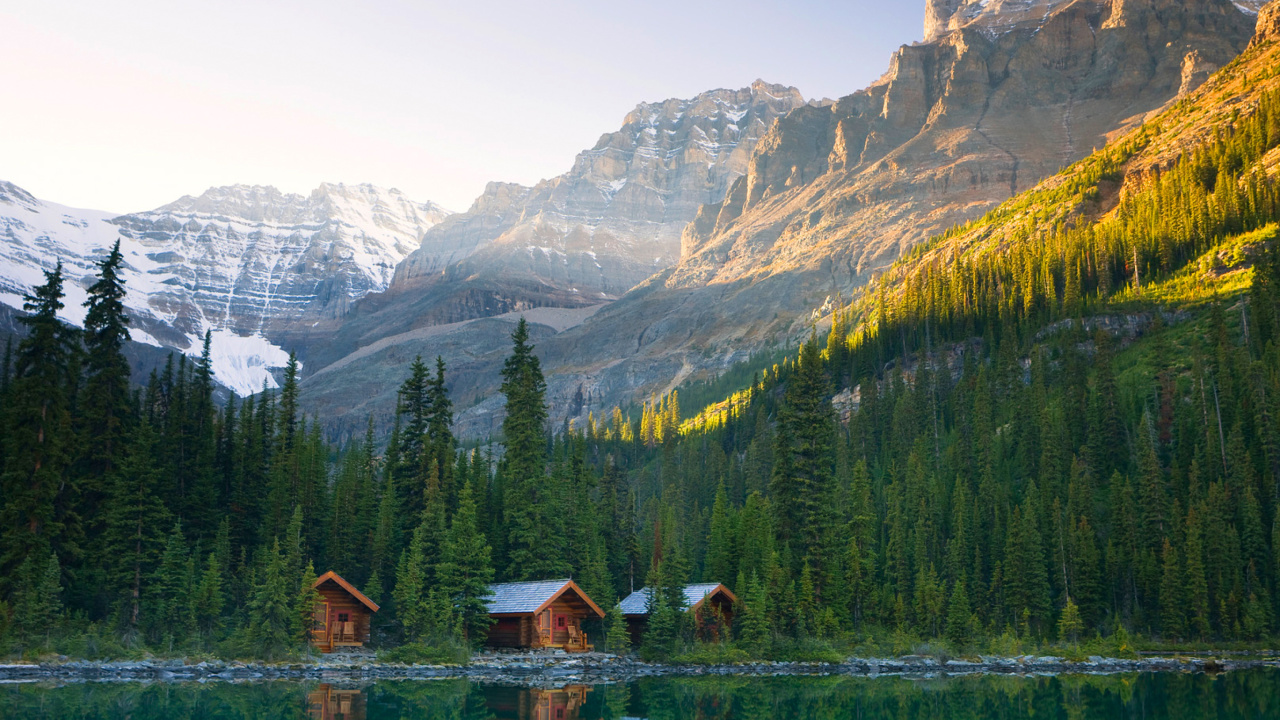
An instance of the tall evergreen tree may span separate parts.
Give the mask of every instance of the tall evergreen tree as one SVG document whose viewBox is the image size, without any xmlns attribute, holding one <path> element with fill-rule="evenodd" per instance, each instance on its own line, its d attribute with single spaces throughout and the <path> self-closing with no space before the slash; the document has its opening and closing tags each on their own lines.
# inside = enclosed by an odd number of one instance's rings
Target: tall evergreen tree
<svg viewBox="0 0 1280 720">
<path fill-rule="evenodd" d="M 521 318 L 512 336 L 513 351 L 504 364 L 502 390 L 506 398 L 506 416 L 503 423 L 504 453 L 500 470 L 505 487 L 504 510 L 508 533 L 506 577 L 519 580 L 541 577 L 549 558 L 558 563 L 560 559 L 553 548 L 559 541 L 546 532 L 543 524 L 552 510 L 552 500 L 546 469 L 546 440 L 547 411 L 545 400 L 546 386 L 537 356 L 533 352 L 526 321 Z"/>
<path fill-rule="evenodd" d="M 452 519 L 441 562 L 436 574 L 439 585 L 447 595 L 455 613 L 460 619 L 465 639 L 478 646 L 486 637 L 491 621 L 486 604 L 489 584 L 493 578 L 490 549 L 478 527 L 477 510 L 471 483 L 467 482 L 460 491 L 458 508 Z"/>
<path fill-rule="evenodd" d="M 45 283 L 24 298 L 24 308 L 30 315 L 19 319 L 29 334 L 19 343 L 3 414 L 6 453 L 0 483 L 4 499 L 0 512 L 0 578 L 13 578 L 15 571 L 31 554 L 42 559 L 55 549 L 65 558 L 74 557 L 79 550 L 77 521 L 67 483 L 68 464 L 73 445 L 70 391 L 74 384 L 69 376 L 75 336 L 57 318 L 63 306 L 63 279 L 61 263 L 52 272 L 45 272 Z M 10 584 L 0 579 L 0 591 Z"/>
<path fill-rule="evenodd" d="M 89 288 L 84 323 L 85 368 L 87 376 L 82 397 L 82 433 L 86 440 L 83 445 L 87 453 L 80 468 L 88 513 L 94 513 L 104 491 L 101 481 L 110 475 L 122 456 L 130 409 L 130 367 L 123 353 L 124 345 L 130 338 L 128 327 L 130 323 L 123 304 L 126 292 L 123 276 L 123 257 L 118 239 L 111 251 L 98 265 L 98 280 Z"/>
</svg>

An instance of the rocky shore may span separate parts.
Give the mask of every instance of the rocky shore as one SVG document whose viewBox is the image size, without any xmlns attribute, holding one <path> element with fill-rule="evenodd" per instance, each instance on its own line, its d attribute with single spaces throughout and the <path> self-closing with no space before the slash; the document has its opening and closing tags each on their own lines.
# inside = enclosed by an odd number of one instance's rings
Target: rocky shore
<svg viewBox="0 0 1280 720">
<path fill-rule="evenodd" d="M 171 660 L 99 662 L 69 660 L 36 664 L 0 664 L 0 682 L 159 681 L 163 682 L 284 680 L 315 681 L 358 681 L 463 678 L 483 683 L 540 687 L 562 685 L 628 682 L 647 677 L 712 676 L 884 676 L 937 677 L 982 674 L 1014 675 L 1103 674 L 1138 672 L 1219 672 L 1258 667 L 1280 667 L 1280 656 L 1240 656 L 1154 657 L 1135 659 L 1092 657 L 1082 662 L 1047 656 L 985 657 L 978 660 L 944 660 L 921 656 L 889 658 L 852 658 L 842 663 L 758 662 L 727 665 L 687 665 L 647 663 L 634 658 L 598 653 L 576 655 L 525 653 L 482 655 L 466 666 L 412 665 L 376 662 L 372 657 L 327 657 L 319 661 L 274 664 L 216 661 L 190 662 L 179 659 Z"/>
</svg>

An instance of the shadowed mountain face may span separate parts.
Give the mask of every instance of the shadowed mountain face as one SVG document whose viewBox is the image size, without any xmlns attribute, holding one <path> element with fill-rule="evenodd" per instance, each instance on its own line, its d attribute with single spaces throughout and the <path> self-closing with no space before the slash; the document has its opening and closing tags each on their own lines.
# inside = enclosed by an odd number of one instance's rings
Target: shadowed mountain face
<svg viewBox="0 0 1280 720">
<path fill-rule="evenodd" d="M 1085 155 L 1198 85 L 1243 50 L 1254 33 L 1256 3 L 1245 5 L 1224 0 L 1047 0 L 964 2 L 931 1 L 931 40 L 899 49 L 881 81 L 834 103 L 799 105 L 759 138 L 742 174 L 730 184 L 725 195 L 703 205 L 682 232 L 680 259 L 573 327 L 539 338 L 556 422 L 631 402 L 744 360 L 749 354 L 806 332 L 808 318 L 831 294 L 853 290 L 920 241 L 979 215 Z M 495 187 L 518 199 L 518 210 L 495 210 L 479 221 L 476 210 L 442 225 L 438 233 L 470 223 L 489 224 L 488 234 L 511 239 L 545 269 L 517 277 L 538 277 L 537 289 L 485 278 L 480 250 L 435 276 L 451 282 L 422 281 L 410 306 L 435 313 L 443 293 L 467 291 L 466 299 L 493 314 L 533 306 L 565 288 L 552 282 L 550 245 L 532 241 L 541 205 L 530 197 L 557 197 L 558 180 L 529 191 Z M 496 371 L 505 343 L 486 353 L 490 381 L 467 388 L 482 401 L 458 413 L 461 433 L 486 432 L 500 409 Z M 399 309 L 389 323 L 377 316 L 392 309 L 384 299 L 410 287 L 416 258 L 401 267 L 389 293 L 366 300 L 373 326 L 406 334 L 420 317 Z M 405 340 L 399 354 L 434 353 L 434 343 Z M 321 406 L 340 415 L 350 407 L 335 390 Z M 580 281 L 603 301 L 611 291 Z M 476 206 L 510 208 L 496 199 Z M 563 190 L 563 197 L 583 197 L 583 191 Z M 555 303 L 570 305 L 573 298 L 563 293 Z M 578 288 L 582 306 L 594 301 Z M 503 293 L 524 298 L 494 302 Z M 576 167 L 591 167 L 586 153 Z"/>
</svg>

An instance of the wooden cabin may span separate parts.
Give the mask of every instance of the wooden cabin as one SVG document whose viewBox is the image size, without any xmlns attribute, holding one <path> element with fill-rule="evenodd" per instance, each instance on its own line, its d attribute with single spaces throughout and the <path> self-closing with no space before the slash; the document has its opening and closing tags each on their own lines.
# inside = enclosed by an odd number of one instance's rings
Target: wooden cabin
<svg viewBox="0 0 1280 720">
<path fill-rule="evenodd" d="M 693 613 L 701 622 L 704 618 L 709 619 L 708 613 L 715 613 L 722 620 L 725 630 L 731 627 L 734 605 L 738 600 L 722 583 L 687 584 L 683 590 L 686 612 Z M 623 614 L 633 646 L 639 646 L 646 630 L 650 612 L 651 592 L 650 588 L 643 588 L 632 593 L 620 603 Z"/>
<path fill-rule="evenodd" d="M 353 586 L 335 573 L 330 571 L 319 577 L 313 585 L 322 598 L 315 607 L 311 632 L 312 644 L 324 653 L 329 653 L 340 647 L 360 647 L 369 640 L 371 615 L 379 610 L 379 606 L 366 597 Z"/>
<path fill-rule="evenodd" d="M 486 600 L 492 622 L 488 633 L 487 646 L 499 648 L 547 649 L 554 648 L 574 652 L 586 652 L 592 649 L 582 628 L 582 620 L 592 617 L 604 618 L 605 613 L 570 579 L 558 580 L 493 584 L 489 586 L 490 597 Z"/>
</svg>

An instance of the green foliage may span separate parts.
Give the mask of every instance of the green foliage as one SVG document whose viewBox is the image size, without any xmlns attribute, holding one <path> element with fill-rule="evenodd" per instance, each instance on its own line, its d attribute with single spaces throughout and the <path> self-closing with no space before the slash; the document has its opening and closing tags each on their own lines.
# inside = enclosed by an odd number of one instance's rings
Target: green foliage
<svg viewBox="0 0 1280 720">
<path fill-rule="evenodd" d="M 608 609 L 606 616 L 606 644 L 609 652 L 620 655 L 627 653 L 630 648 L 630 636 L 620 604 L 616 603 Z"/>
<path fill-rule="evenodd" d="M 459 494 L 458 509 L 452 519 L 441 562 L 436 573 L 440 586 L 446 588 L 453 615 L 458 617 L 464 639 L 474 646 L 482 644 L 492 623 L 485 601 L 489 593 L 487 587 L 493 578 L 490 548 L 478 527 L 476 504 L 471 484 L 467 482 Z"/>
<path fill-rule="evenodd" d="M 297 622 L 296 587 L 288 575 L 285 560 L 277 541 L 266 554 L 260 580 L 254 589 L 249 608 L 248 637 L 255 655 L 270 660 L 277 659 L 297 650 L 296 626 Z"/>
<path fill-rule="evenodd" d="M 378 653 L 379 662 L 398 663 L 409 665 L 465 665 L 471 660 L 471 647 L 466 643 L 458 640 L 440 643 L 426 644 L 421 642 L 407 643 Z"/>
</svg>

